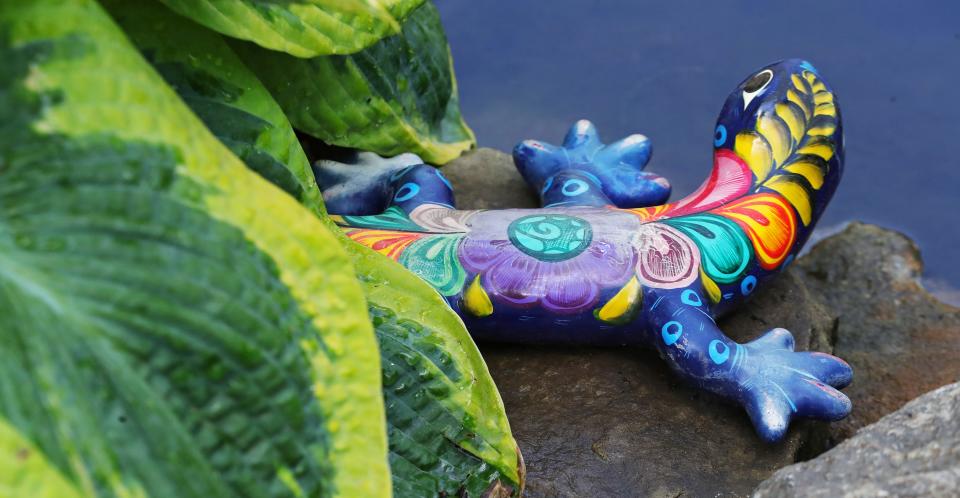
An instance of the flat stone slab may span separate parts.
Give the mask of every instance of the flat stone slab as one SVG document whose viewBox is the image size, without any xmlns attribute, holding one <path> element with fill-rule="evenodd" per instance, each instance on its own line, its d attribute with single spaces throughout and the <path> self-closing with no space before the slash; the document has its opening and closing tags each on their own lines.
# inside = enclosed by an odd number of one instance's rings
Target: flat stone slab
<svg viewBox="0 0 960 498">
<path fill-rule="evenodd" d="M 960 493 L 960 384 L 951 384 L 924 395 L 877 422 L 858 431 L 853 437 L 813 460 L 782 469 L 756 489 L 755 498 L 794 497 L 824 498 L 843 497 L 955 497 Z"/>
</svg>

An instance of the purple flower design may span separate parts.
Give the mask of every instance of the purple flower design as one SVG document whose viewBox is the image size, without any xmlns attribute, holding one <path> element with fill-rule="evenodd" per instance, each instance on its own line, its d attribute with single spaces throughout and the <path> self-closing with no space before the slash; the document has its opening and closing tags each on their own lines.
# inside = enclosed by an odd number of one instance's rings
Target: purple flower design
<svg viewBox="0 0 960 498">
<path fill-rule="evenodd" d="M 499 211 L 496 217 L 481 213 L 472 220 L 470 231 L 460 245 L 459 258 L 467 272 L 481 275 L 481 284 L 493 300 L 519 307 L 532 307 L 540 305 L 556 314 L 570 314 L 584 312 L 597 304 L 602 289 L 623 286 L 634 274 L 637 256 L 630 243 L 630 229 L 635 223 L 633 216 L 626 218 L 628 225 L 609 230 L 611 212 L 599 208 L 596 212 L 584 210 L 558 212 L 552 216 L 562 226 L 566 219 L 574 220 L 567 231 L 574 232 L 583 222 L 587 225 L 585 237 L 582 229 L 574 236 L 565 238 L 535 223 L 540 221 L 520 210 Z M 551 240 L 561 240 L 567 257 L 556 257 L 556 251 L 539 254 L 524 245 L 523 233 L 518 238 L 516 226 L 528 219 L 534 219 L 533 232 Z M 547 214 L 545 221 L 549 224 L 551 215 Z M 536 240 L 529 243 L 539 248 Z"/>
</svg>

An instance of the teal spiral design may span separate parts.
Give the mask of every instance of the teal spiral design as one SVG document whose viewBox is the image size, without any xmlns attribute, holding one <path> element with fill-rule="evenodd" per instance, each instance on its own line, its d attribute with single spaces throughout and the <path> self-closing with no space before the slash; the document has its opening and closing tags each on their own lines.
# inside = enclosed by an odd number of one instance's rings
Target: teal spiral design
<svg viewBox="0 0 960 498">
<path fill-rule="evenodd" d="M 511 243 L 521 251 L 541 261 L 552 262 L 563 261 L 574 257 L 585 251 L 592 241 L 592 227 L 586 220 L 572 216 L 556 214 L 526 216 L 513 221 L 509 226 L 507 232 Z"/>
<path fill-rule="evenodd" d="M 693 240 L 697 245 L 701 254 L 703 269 L 709 277 L 718 283 L 725 284 L 734 282 L 740 278 L 753 260 L 754 253 L 751 242 L 741 228 L 734 222 L 720 216 L 706 213 L 664 220 L 664 223 L 678 229 Z"/>
</svg>

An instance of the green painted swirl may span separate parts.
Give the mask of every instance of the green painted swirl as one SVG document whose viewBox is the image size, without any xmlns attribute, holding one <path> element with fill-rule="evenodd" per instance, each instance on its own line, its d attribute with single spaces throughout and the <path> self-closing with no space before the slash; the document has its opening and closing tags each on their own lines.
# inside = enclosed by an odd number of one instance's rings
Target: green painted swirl
<svg viewBox="0 0 960 498">
<path fill-rule="evenodd" d="M 747 236 L 737 224 L 725 218 L 710 214 L 698 214 L 664 220 L 664 223 L 678 229 L 693 240 L 700 250 L 704 272 L 717 283 L 732 283 L 739 279 L 753 260 L 753 248 Z"/>
<path fill-rule="evenodd" d="M 463 235 L 436 235 L 422 238 L 410 245 L 401 255 L 399 261 L 402 265 L 425 280 L 435 288 L 444 296 L 449 296 L 457 294 L 463 289 L 466 273 L 457 257 L 457 248 Z"/>
<path fill-rule="evenodd" d="M 408 215 L 400 208 L 396 206 L 389 206 L 382 214 L 372 215 L 346 215 L 342 217 L 345 223 L 350 227 L 380 229 L 422 232 L 426 230 L 412 221 L 411 221 Z"/>
<path fill-rule="evenodd" d="M 526 216 L 513 221 L 508 228 L 508 236 L 513 245 L 523 252 L 541 261 L 556 262 L 572 258 L 580 254 L 588 247 L 592 240 L 592 228 L 586 220 L 572 216 L 551 214 Z"/>
</svg>

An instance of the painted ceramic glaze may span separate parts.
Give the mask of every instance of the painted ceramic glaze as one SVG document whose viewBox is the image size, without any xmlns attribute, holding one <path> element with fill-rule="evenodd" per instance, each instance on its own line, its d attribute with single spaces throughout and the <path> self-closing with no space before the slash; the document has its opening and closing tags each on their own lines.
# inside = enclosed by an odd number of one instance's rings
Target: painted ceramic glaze
<svg viewBox="0 0 960 498">
<path fill-rule="evenodd" d="M 328 207 L 350 238 L 400 262 L 440 291 L 477 339 L 537 343 L 644 344 L 655 347 L 676 372 L 693 383 L 744 405 L 760 436 L 769 441 L 781 439 L 794 416 L 836 420 L 850 413 L 850 400 L 837 390 L 850 382 L 853 373 L 847 363 L 826 353 L 795 352 L 791 333 L 778 328 L 749 343 L 739 344 L 723 335 L 714 319 L 755 292 L 758 287 L 788 266 L 807 239 L 841 178 L 843 143 L 839 109 L 834 94 L 813 66 L 802 60 L 786 60 L 751 74 L 726 100 L 715 129 L 713 169 L 701 188 L 683 199 L 665 204 L 671 189 L 665 178 L 642 170 L 651 156 L 650 140 L 639 134 L 605 145 L 589 121 L 576 122 L 560 146 L 528 140 L 514 148 L 514 161 L 525 180 L 541 195 L 543 208 L 481 211 L 455 210 L 450 186 L 441 173 L 409 154 L 388 159 L 362 152 L 352 164 L 326 162 L 317 166 Z"/>
</svg>

